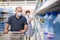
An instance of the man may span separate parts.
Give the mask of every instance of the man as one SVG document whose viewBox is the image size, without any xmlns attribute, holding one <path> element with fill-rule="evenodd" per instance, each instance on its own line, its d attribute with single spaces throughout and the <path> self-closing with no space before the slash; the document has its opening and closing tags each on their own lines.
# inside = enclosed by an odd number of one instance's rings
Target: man
<svg viewBox="0 0 60 40">
<path fill-rule="evenodd" d="M 16 11 L 15 15 L 14 15 L 9 18 L 5 28 L 4 33 L 7 34 L 8 33 L 8 29 L 11 24 L 11 31 L 17 31 L 21 33 L 27 32 L 25 31 L 28 29 L 27 22 L 26 18 L 23 16 L 22 15 L 22 8 L 20 7 L 16 7 L 15 13 Z"/>
</svg>

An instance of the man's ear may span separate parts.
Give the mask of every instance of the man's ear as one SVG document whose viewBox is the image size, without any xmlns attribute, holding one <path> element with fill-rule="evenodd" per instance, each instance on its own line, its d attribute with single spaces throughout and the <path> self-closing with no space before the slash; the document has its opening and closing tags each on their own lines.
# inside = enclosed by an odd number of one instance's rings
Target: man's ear
<svg viewBox="0 0 60 40">
<path fill-rule="evenodd" d="M 16 13 L 16 10 L 15 11 Z"/>
<path fill-rule="evenodd" d="M 17 10 L 15 10 L 15 13 L 17 13 Z"/>
</svg>

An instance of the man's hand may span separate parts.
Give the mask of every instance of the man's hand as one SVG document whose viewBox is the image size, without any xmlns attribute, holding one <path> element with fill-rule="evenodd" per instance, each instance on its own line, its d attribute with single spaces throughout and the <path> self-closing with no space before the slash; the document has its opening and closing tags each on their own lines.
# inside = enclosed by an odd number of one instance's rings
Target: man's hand
<svg viewBox="0 0 60 40">
<path fill-rule="evenodd" d="M 4 30 L 3 34 L 4 32 L 4 34 L 8 34 L 8 30 Z"/>
<path fill-rule="evenodd" d="M 4 34 L 8 34 L 9 23 L 8 25 L 7 23 L 4 31 Z"/>
<path fill-rule="evenodd" d="M 25 30 L 21 30 L 20 33 L 25 33 L 26 31 Z"/>
</svg>

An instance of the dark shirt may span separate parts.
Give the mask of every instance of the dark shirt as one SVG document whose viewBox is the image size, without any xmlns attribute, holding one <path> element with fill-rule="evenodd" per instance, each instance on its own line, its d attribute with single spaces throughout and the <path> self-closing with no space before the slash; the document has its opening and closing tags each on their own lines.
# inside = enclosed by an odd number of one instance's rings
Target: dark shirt
<svg viewBox="0 0 60 40">
<path fill-rule="evenodd" d="M 10 26 L 11 24 L 11 31 L 19 31 L 24 29 L 24 25 L 27 25 L 27 21 L 25 17 L 24 16 L 20 16 L 20 18 L 18 20 L 14 14 L 13 16 L 9 17 L 8 22 L 7 22 Z"/>
</svg>

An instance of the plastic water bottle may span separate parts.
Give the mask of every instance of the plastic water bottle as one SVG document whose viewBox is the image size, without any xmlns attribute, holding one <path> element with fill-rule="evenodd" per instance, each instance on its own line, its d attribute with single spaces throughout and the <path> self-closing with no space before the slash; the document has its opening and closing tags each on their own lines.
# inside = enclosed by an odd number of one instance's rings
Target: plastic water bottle
<svg viewBox="0 0 60 40">
<path fill-rule="evenodd" d="M 49 22 L 48 33 L 48 40 L 54 40 L 54 35 L 53 26 L 53 22 L 56 17 L 56 12 L 51 12 L 51 14 L 48 18 Z"/>
<path fill-rule="evenodd" d="M 50 14 L 48 11 L 44 17 L 44 40 L 47 40 L 48 38 L 48 30 L 49 22 L 48 18 Z"/>
</svg>

